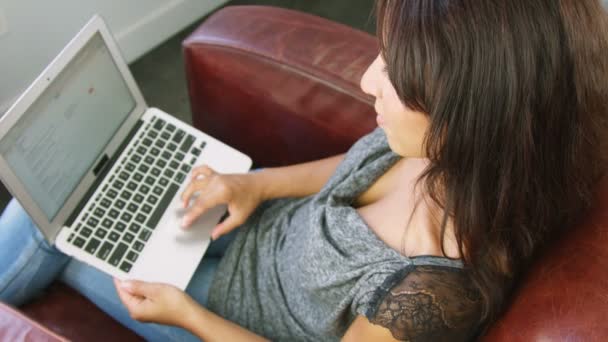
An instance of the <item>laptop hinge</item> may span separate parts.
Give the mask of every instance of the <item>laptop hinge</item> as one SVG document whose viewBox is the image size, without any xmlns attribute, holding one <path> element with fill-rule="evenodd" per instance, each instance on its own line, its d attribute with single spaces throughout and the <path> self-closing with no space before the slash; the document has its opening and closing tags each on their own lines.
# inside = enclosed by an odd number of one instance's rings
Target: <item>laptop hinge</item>
<svg viewBox="0 0 608 342">
<path fill-rule="evenodd" d="M 82 210 L 93 194 L 104 179 L 109 171 L 118 159 L 129 143 L 142 125 L 143 121 L 139 119 L 115 152 L 110 160 L 105 154 L 96 166 L 93 173 L 97 176 L 95 181 L 72 212 L 63 226 L 71 226 L 78 215 Z"/>
</svg>

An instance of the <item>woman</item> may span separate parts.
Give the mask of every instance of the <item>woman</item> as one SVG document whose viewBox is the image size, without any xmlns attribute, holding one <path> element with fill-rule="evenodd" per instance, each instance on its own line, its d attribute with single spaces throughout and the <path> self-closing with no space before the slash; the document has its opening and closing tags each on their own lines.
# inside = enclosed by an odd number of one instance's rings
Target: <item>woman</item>
<svg viewBox="0 0 608 342">
<path fill-rule="evenodd" d="M 221 175 L 204 166 L 196 168 L 182 198 L 188 210 L 183 222 L 186 227 L 216 204 L 228 204 L 230 216 L 213 230 L 212 250 L 232 239 L 220 263 L 207 254 L 185 294 L 169 285 L 115 281 L 116 293 L 111 289 L 109 277 L 42 245 L 36 233 L 25 236 L 23 227 L 32 224 L 14 202 L 2 218 L 4 246 L 13 245 L 18 239 L 35 246 L 0 260 L 28 260 L 28 266 L 12 265 L 0 278 L 1 298 L 18 304 L 58 275 L 141 336 L 158 340 L 195 338 L 185 330 L 205 340 L 372 340 L 454 341 L 474 338 L 504 310 L 511 289 L 543 243 L 563 227 L 569 227 L 589 205 L 592 189 L 605 169 L 608 95 L 607 36 L 606 16 L 598 0 L 558 1 L 379 0 L 377 6 L 381 52 L 362 78 L 362 89 L 374 97 L 379 128 L 358 141 L 347 154 L 308 163 L 241 175 Z M 131 319 L 116 298 L 117 294 L 133 319 L 164 325 L 142 325 Z"/>
</svg>

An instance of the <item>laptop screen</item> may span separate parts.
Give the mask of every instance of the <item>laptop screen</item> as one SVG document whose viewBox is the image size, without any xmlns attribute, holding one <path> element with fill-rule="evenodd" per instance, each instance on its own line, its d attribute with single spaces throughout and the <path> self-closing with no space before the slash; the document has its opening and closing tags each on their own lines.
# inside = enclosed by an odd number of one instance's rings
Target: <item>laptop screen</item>
<svg viewBox="0 0 608 342">
<path fill-rule="evenodd" d="M 97 33 L 51 83 L 0 142 L 0 150 L 9 166 L 50 221 L 54 219 L 62 206 L 127 117 L 136 106 L 136 102 L 114 61 L 100 34 Z"/>
</svg>

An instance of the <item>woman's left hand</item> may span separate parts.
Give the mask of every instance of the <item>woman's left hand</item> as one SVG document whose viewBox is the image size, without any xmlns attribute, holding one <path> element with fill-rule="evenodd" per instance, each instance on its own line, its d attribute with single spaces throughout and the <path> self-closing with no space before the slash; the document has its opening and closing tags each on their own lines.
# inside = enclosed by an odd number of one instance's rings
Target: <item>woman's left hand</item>
<svg viewBox="0 0 608 342">
<path fill-rule="evenodd" d="M 173 286 L 159 283 L 150 283 L 132 280 L 124 281 L 114 279 L 115 286 L 119 297 L 133 319 L 143 322 L 152 322 L 183 327 L 186 319 L 189 315 L 188 311 L 198 305 L 190 296 L 181 290 Z"/>
</svg>

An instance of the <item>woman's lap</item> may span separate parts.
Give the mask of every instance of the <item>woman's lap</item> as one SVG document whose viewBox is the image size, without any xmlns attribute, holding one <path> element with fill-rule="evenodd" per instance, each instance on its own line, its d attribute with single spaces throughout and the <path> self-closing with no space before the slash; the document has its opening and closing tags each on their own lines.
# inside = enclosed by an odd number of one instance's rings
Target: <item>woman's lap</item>
<svg viewBox="0 0 608 342">
<path fill-rule="evenodd" d="M 0 219 L 0 299 L 13 305 L 20 305 L 37 294 L 55 280 L 59 279 L 89 299 L 104 311 L 129 328 L 149 340 L 197 340 L 194 336 L 182 329 L 174 327 L 148 323 L 141 323 L 131 319 L 122 303 L 118 299 L 111 276 L 66 255 L 47 244 L 45 240 L 16 200 L 12 200 Z M 206 304 L 208 291 L 215 271 L 225 248 L 233 237 L 232 234 L 211 244 L 207 253 L 199 265 L 186 291 L 190 295 L 202 305 Z"/>
</svg>

